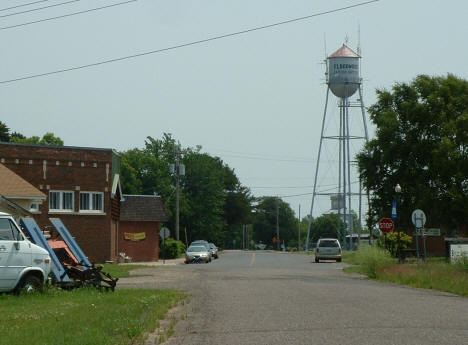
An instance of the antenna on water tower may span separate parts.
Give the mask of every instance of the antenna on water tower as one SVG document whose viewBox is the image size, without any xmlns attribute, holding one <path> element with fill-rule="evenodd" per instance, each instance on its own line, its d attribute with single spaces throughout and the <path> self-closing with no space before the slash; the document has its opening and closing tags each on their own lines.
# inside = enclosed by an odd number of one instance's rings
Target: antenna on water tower
<svg viewBox="0 0 468 345">
<path fill-rule="evenodd" d="M 358 38 L 357 49 L 357 53 L 360 57 L 361 55 L 361 50 L 360 35 L 360 24 L 358 24 Z"/>
<path fill-rule="evenodd" d="M 337 203 L 336 209 L 338 213 L 338 218 L 346 227 L 341 235 L 343 244 L 346 244 L 346 234 L 350 234 L 348 249 L 352 248 L 353 223 L 352 210 L 352 196 L 359 196 L 359 210 L 361 210 L 361 199 L 362 195 L 361 188 L 356 191 L 352 189 L 351 174 L 351 167 L 353 158 L 350 152 L 350 139 L 361 139 L 368 140 L 368 135 L 361 89 L 360 61 L 361 57 L 347 46 L 348 38 L 346 35 L 345 42 L 342 47 L 326 58 L 327 62 L 326 75 L 327 90 L 322 125 L 321 136 L 317 158 L 313 191 L 306 243 L 306 250 L 309 250 L 310 230 L 316 197 L 326 195 Z M 339 154 L 337 192 L 317 192 L 317 184 L 320 161 L 324 139 L 337 140 Z M 339 100 L 340 117 L 339 122 L 339 135 L 324 135 L 329 95 L 330 90 Z M 364 125 L 364 137 L 355 134 L 351 135 L 350 130 L 350 108 L 360 108 Z M 350 99 L 358 90 L 359 98 L 351 103 Z M 359 222 L 362 217 L 359 213 Z"/>
</svg>

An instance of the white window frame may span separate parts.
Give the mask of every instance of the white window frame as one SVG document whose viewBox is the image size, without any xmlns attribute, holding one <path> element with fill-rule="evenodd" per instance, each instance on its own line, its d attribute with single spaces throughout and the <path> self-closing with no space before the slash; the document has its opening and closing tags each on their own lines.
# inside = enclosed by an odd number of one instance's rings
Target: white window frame
<svg viewBox="0 0 468 345">
<path fill-rule="evenodd" d="M 30 206 L 30 207 L 29 211 L 33 213 L 39 213 L 39 211 L 40 203 L 38 202 L 32 202 Z"/>
<path fill-rule="evenodd" d="M 84 213 L 104 213 L 104 194 L 103 192 L 89 191 L 80 191 L 79 210 L 79 212 Z M 93 199 L 94 194 L 95 195 L 100 195 L 101 197 L 101 209 L 92 209 Z M 87 193 L 88 197 L 88 209 L 81 209 L 81 195 L 82 195 Z"/>
<path fill-rule="evenodd" d="M 50 190 L 49 193 L 49 201 L 48 203 L 49 207 L 49 211 L 56 212 L 74 212 L 74 191 L 64 190 Z M 51 208 L 51 193 L 58 193 L 59 196 L 58 200 L 59 206 L 59 208 Z M 71 202 L 71 208 L 64 209 L 64 195 L 65 193 L 70 194 L 72 195 Z"/>
</svg>

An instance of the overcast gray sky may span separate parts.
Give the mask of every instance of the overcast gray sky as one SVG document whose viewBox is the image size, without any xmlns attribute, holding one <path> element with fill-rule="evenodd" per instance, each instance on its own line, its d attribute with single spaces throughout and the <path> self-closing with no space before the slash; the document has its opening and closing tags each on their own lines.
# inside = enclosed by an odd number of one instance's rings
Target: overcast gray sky
<svg viewBox="0 0 468 345">
<path fill-rule="evenodd" d="M 348 46 L 356 50 L 360 26 L 365 105 L 375 103 L 375 88 L 389 88 L 396 82 L 409 82 L 418 74 L 443 75 L 451 73 L 468 80 L 468 19 L 468 2 L 464 0 L 383 0 L 367 5 L 232 37 L 90 68 L 11 83 L 0 84 L 1 118 L 11 129 L 30 136 L 52 131 L 69 145 L 114 148 L 118 150 L 142 147 L 147 136 L 158 138 L 168 131 L 185 146 L 202 145 L 204 151 L 220 157 L 234 169 L 243 184 L 251 188 L 254 195 L 290 195 L 311 193 L 326 92 L 323 59 L 341 46 L 348 36 Z M 0 12 L 0 33 L 1 47 L 0 81 L 67 68 L 164 48 L 358 4 L 364 0 L 165 0 L 141 0 L 100 10 L 34 24 L 8 28 L 15 25 L 118 3 L 125 0 L 83 0 L 41 10 L 9 16 L 5 15 L 60 3 L 67 0 L 54 0 Z M 323 156 L 324 177 L 319 179 L 320 190 L 333 189 L 336 155 L 331 148 Z M 311 195 L 284 198 L 296 212 L 300 203 L 302 216 L 310 209 Z M 329 200 L 324 197 L 317 200 L 314 217 L 329 209 Z M 26 4 L 34 0 L 2 0 L 0 9 Z M 330 132 L 337 117 L 336 99 L 330 98 Z M 353 120 L 358 126 L 360 113 Z"/>
</svg>

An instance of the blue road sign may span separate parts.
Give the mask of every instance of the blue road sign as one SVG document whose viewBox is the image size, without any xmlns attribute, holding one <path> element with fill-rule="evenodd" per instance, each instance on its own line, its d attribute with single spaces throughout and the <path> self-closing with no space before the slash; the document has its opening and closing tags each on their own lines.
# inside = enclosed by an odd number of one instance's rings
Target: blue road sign
<svg viewBox="0 0 468 345">
<path fill-rule="evenodd" d="M 397 219 L 397 201 L 395 200 L 393 200 L 392 205 L 392 212 L 391 217 L 393 220 Z"/>
</svg>

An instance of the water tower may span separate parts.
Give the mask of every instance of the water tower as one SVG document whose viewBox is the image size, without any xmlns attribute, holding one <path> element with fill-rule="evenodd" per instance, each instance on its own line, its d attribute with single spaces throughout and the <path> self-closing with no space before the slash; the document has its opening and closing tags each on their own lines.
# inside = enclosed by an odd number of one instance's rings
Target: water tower
<svg viewBox="0 0 468 345">
<path fill-rule="evenodd" d="M 344 45 L 326 59 L 326 80 L 327 88 L 325 106 L 322 123 L 321 136 L 317 158 L 313 193 L 308 228 L 306 247 L 308 250 L 309 244 L 310 230 L 316 196 L 326 195 L 336 200 L 340 206 L 337 211 L 339 216 L 346 226 L 345 230 L 341 235 L 342 244 L 346 244 L 346 234 L 352 235 L 354 232 L 352 218 L 352 201 L 353 197 L 359 196 L 359 222 L 361 218 L 361 202 L 362 198 L 361 183 L 357 189 L 352 181 L 352 161 L 350 150 L 350 140 L 368 140 L 368 135 L 362 93 L 362 81 L 360 73 L 360 55 L 351 50 L 347 45 Z M 338 147 L 338 179 L 335 190 L 331 192 L 319 192 L 317 186 L 317 178 L 320 172 L 320 163 L 323 145 L 325 140 L 332 140 Z M 339 131 L 333 135 L 325 135 L 324 131 L 327 115 L 327 111 L 330 91 L 338 98 L 339 116 Z M 353 108 L 359 108 L 361 113 L 364 133 L 350 133 L 350 113 Z M 352 98 L 358 90 L 358 99 Z M 352 240 L 349 236 L 350 248 Z"/>
</svg>

